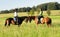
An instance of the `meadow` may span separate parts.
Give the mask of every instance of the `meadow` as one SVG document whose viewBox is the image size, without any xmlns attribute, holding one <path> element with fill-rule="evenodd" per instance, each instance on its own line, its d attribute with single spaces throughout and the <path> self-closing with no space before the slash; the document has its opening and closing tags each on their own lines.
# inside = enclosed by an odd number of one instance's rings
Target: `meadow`
<svg viewBox="0 0 60 37">
<path fill-rule="evenodd" d="M 12 23 L 10 27 L 5 27 L 4 25 L 5 19 L 11 17 L 15 17 L 13 16 L 14 14 L 13 13 L 5 14 L 0 14 L 0 37 L 60 37 L 60 10 L 54 10 L 52 11 L 51 12 L 51 16 L 47 16 L 50 17 L 52 19 L 52 23 L 51 27 L 47 27 L 47 25 L 45 24 L 38 24 L 37 26 L 33 20 L 31 21 L 33 22 L 29 23 L 30 22 L 26 23 L 23 21 L 23 22 L 19 28 L 17 25 L 12 25 Z M 28 16 L 28 14 L 26 13 L 21 12 L 23 13 L 18 13 L 19 16 Z M 43 14 L 46 18 L 47 15 L 45 10 Z M 36 12 L 35 15 L 37 15 Z"/>
</svg>

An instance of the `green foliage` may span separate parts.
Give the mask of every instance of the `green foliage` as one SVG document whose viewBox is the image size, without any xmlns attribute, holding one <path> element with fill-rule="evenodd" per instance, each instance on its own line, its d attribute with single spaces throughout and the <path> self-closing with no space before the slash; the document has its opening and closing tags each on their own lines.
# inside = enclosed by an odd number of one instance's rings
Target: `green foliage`
<svg viewBox="0 0 60 37">
<path fill-rule="evenodd" d="M 42 10 L 38 8 L 37 11 L 37 15 L 38 13 L 41 17 L 43 14 L 43 10 Z"/>
<path fill-rule="evenodd" d="M 51 13 L 49 8 L 47 11 L 48 16 L 50 16 Z"/>
<path fill-rule="evenodd" d="M 8 11 L 11 13 L 15 13 L 13 12 L 16 10 L 12 9 Z"/>
<path fill-rule="evenodd" d="M 51 13 L 49 9 L 47 11 L 48 16 L 50 16 Z"/>
<path fill-rule="evenodd" d="M 37 10 L 37 14 L 39 14 L 41 10 L 42 9 L 37 8 L 36 12 Z"/>
<path fill-rule="evenodd" d="M 47 10 L 48 6 L 49 6 L 51 10 L 59 10 L 60 8 L 60 4 L 57 2 L 48 2 L 50 3 L 46 3 L 38 5 L 37 8 L 42 8 L 43 10 Z"/>
<path fill-rule="evenodd" d="M 57 2 L 51 2 L 47 3 L 44 3 L 36 6 L 30 7 L 16 8 L 15 9 L 7 10 L 10 12 L 7 12 L 4 10 L 0 12 L 1 13 L 13 13 L 15 11 L 13 10 L 19 9 L 16 11 L 21 12 L 30 12 L 30 10 L 32 10 L 31 13 L 33 16 L 33 13 L 32 12 L 38 10 L 38 13 L 36 14 L 39 14 L 39 10 L 40 8 L 44 11 L 48 9 L 52 10 L 60 10 L 60 4 Z M 50 8 L 48 8 L 48 7 L 49 7 Z"/>
<path fill-rule="evenodd" d="M 3 10 L 3 11 L 0 12 L 2 13 L 11 13 L 7 10 Z"/>
<path fill-rule="evenodd" d="M 34 15 L 34 9 L 30 10 L 29 14 L 30 16 Z"/>
</svg>

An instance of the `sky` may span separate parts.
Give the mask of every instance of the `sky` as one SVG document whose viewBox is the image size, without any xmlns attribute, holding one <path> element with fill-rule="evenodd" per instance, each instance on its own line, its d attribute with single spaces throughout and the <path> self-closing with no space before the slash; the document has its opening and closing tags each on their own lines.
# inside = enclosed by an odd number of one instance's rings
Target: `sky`
<svg viewBox="0 0 60 37">
<path fill-rule="evenodd" d="M 0 0 L 0 11 L 3 10 L 8 10 L 16 8 L 27 7 L 31 7 L 36 6 L 40 4 L 51 2 L 56 2 L 60 3 L 60 0 Z"/>
</svg>

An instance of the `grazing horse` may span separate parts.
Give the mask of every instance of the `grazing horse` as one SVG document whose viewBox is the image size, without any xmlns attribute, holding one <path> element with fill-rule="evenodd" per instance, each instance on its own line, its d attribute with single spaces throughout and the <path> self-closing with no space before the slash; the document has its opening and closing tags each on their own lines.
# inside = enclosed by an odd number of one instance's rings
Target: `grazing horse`
<svg viewBox="0 0 60 37">
<path fill-rule="evenodd" d="M 41 18 L 41 24 L 42 24 L 46 23 L 48 27 L 51 26 L 52 21 L 51 18 L 47 17 L 43 17 L 45 18 Z"/>
<path fill-rule="evenodd" d="M 7 18 L 5 21 L 5 27 L 6 25 L 10 26 L 10 24 L 14 24 L 20 26 L 22 23 L 27 17 L 26 16 L 20 17 L 17 18 L 18 20 L 16 23 L 13 18 Z"/>
<path fill-rule="evenodd" d="M 36 16 L 28 16 L 26 19 L 26 24 L 29 20 L 30 24 L 32 20 L 35 20 Z"/>
</svg>

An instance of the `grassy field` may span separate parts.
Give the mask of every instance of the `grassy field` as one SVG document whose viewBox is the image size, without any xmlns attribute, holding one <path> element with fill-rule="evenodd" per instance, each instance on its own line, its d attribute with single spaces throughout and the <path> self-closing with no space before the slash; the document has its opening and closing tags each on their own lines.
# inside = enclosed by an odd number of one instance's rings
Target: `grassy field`
<svg viewBox="0 0 60 37">
<path fill-rule="evenodd" d="M 6 18 L 8 18 L 8 17 L 13 17 L 13 13 L 9 13 L 9 14 L 0 14 L 0 37 L 60 37 L 60 16 L 58 14 L 60 13 L 58 11 L 55 11 L 56 13 L 53 13 L 54 15 L 49 16 L 52 19 L 52 26 L 48 28 L 46 24 L 38 24 L 38 26 L 35 24 L 35 22 L 33 21 L 31 23 L 28 22 L 28 23 L 26 23 L 23 21 L 23 23 L 21 24 L 21 26 L 19 27 L 17 25 L 13 25 L 11 24 L 11 26 L 7 28 L 7 27 L 4 27 L 4 23 Z M 27 16 L 27 14 L 26 13 L 24 14 L 24 13 L 18 13 L 19 16 L 24 16 L 25 15 Z M 44 16 L 46 13 L 44 13 Z M 58 12 L 58 13 L 57 12 Z M 56 14 L 56 15 L 55 15 Z M 47 15 L 46 15 L 47 16 Z"/>
</svg>

